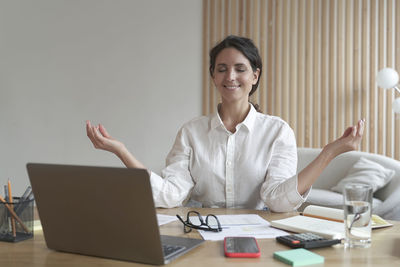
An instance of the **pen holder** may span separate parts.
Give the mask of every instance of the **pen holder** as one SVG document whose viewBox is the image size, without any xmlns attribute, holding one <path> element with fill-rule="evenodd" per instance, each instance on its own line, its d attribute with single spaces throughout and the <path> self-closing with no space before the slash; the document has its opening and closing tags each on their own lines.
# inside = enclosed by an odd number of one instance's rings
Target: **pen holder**
<svg viewBox="0 0 400 267">
<path fill-rule="evenodd" d="M 13 197 L 13 203 L 5 202 L 7 203 L 0 202 L 0 241 L 17 242 L 28 239 L 33 237 L 33 207 L 34 199 L 21 201 L 19 197 Z"/>
</svg>

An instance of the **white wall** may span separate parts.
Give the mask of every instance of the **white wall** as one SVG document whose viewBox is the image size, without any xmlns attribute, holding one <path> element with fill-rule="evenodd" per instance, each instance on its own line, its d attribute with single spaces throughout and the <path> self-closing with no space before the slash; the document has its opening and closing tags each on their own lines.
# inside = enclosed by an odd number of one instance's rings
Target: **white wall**
<svg viewBox="0 0 400 267">
<path fill-rule="evenodd" d="M 179 127 L 186 121 L 201 114 L 202 36 L 202 0 L 196 0 L 102 0 L 34 0 L 0 0 L 0 185 L 5 184 L 8 178 L 12 179 L 14 195 L 21 194 L 29 183 L 25 165 L 29 162 L 38 162 L 92 165 L 123 166 L 117 157 L 107 152 L 94 149 L 86 135 L 85 120 L 89 119 L 96 123 L 102 122 L 114 137 L 123 141 L 133 154 L 149 168 L 158 172 L 164 166 L 165 157 L 172 145 Z M 0 186 L 0 195 L 5 194 Z"/>
</svg>

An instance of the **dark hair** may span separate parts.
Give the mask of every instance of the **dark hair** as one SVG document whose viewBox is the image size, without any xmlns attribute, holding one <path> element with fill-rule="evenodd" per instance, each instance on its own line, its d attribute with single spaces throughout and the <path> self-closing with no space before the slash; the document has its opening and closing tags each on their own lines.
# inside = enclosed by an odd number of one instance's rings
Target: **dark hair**
<svg viewBox="0 0 400 267">
<path fill-rule="evenodd" d="M 229 35 L 223 40 L 210 50 L 209 57 L 210 55 L 210 64 L 209 68 L 210 74 L 213 78 L 213 74 L 215 67 L 216 58 L 221 51 L 226 48 L 234 48 L 241 52 L 249 61 L 253 71 L 254 73 L 258 68 L 260 71 L 258 78 L 257 83 L 252 86 L 252 90 L 250 91 L 249 96 L 251 96 L 256 90 L 258 86 L 260 79 L 262 71 L 262 61 L 257 48 L 254 44 L 252 40 L 244 37 Z"/>
</svg>

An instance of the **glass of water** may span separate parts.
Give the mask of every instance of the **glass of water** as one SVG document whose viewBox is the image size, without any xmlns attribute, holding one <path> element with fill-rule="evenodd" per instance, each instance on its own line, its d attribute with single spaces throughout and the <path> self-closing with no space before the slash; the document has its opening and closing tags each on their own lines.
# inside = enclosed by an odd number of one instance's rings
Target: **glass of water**
<svg viewBox="0 0 400 267">
<path fill-rule="evenodd" d="M 345 186 L 343 191 L 344 201 L 344 221 L 346 238 L 345 247 L 364 247 L 362 248 L 370 247 L 371 243 L 371 225 L 372 203 L 372 199 L 373 191 L 371 186 L 366 184 L 362 184 L 350 183 Z"/>
</svg>

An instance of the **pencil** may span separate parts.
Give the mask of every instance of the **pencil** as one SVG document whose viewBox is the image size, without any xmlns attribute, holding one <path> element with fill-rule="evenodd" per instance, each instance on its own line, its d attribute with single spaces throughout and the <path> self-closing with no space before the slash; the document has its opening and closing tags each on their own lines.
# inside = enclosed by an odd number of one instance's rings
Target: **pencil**
<svg viewBox="0 0 400 267">
<path fill-rule="evenodd" d="M 8 194 L 10 206 L 13 211 L 13 203 L 12 199 L 11 184 L 9 179 L 8 182 Z M 16 237 L 16 229 L 15 220 L 12 216 L 11 219 L 11 221 L 13 237 Z"/>
<path fill-rule="evenodd" d="M 0 201 L 4 203 L 4 204 L 11 214 L 16 221 L 17 219 L 17 221 L 22 227 L 26 233 L 29 233 L 29 229 L 26 227 L 22 221 L 13 210 L 7 203 L 5 199 L 0 196 Z"/>
</svg>

